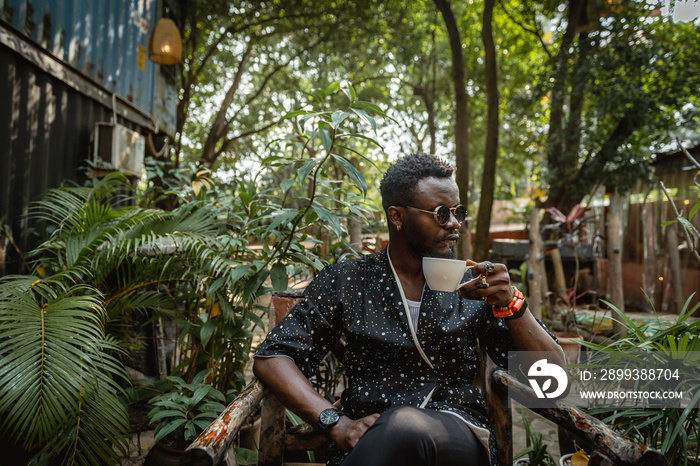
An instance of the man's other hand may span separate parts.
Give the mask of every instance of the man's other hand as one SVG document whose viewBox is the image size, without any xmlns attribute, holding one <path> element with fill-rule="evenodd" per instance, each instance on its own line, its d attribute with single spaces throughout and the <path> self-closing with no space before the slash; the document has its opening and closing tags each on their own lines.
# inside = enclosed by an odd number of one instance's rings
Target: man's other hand
<svg viewBox="0 0 700 466">
<path fill-rule="evenodd" d="M 340 420 L 333 426 L 329 430 L 329 435 L 331 439 L 341 450 L 348 451 L 354 448 L 354 447 L 367 430 L 373 425 L 379 416 L 379 414 L 373 414 L 354 421 L 346 416 L 341 416 Z"/>
</svg>

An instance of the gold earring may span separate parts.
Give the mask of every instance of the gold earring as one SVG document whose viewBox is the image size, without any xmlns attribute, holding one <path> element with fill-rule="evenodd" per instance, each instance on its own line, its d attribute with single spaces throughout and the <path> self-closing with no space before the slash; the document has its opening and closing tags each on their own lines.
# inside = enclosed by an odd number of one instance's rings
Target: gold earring
<svg viewBox="0 0 700 466">
<path fill-rule="evenodd" d="M 399 224 L 396 226 L 397 230 L 397 231 L 401 231 L 401 228 L 402 226 L 403 225 Z"/>
</svg>

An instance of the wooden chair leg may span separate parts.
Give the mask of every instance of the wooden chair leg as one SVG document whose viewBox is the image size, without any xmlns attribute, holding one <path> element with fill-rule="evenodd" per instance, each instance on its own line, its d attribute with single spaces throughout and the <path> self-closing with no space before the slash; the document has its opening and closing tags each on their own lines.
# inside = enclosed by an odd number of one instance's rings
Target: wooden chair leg
<svg viewBox="0 0 700 466">
<path fill-rule="evenodd" d="M 269 395 L 263 399 L 262 404 L 259 456 L 258 462 L 259 466 L 279 466 L 282 464 L 285 446 L 285 408 L 273 395 Z"/>
<path fill-rule="evenodd" d="M 486 400 L 487 413 L 490 421 L 495 432 L 497 448 L 497 462 L 498 466 L 511 465 L 513 461 L 512 418 L 512 412 L 509 406 L 507 394 L 499 387 L 493 384 L 491 376 L 492 372 L 497 368 L 488 356 L 484 355 L 483 368 L 482 374 L 485 376 L 483 382 L 485 389 L 484 396 Z"/>
</svg>

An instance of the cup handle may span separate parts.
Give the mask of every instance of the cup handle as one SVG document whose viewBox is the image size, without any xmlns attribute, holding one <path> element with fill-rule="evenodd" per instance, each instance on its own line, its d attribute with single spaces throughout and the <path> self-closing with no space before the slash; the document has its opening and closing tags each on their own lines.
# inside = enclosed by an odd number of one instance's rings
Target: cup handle
<svg viewBox="0 0 700 466">
<path fill-rule="evenodd" d="M 473 277 L 472 280 L 471 280 L 458 284 L 456 288 L 455 287 L 455 291 L 457 290 L 466 284 L 475 279 L 479 277 Z M 476 266 L 472 265 L 468 265 L 470 266 L 465 266 L 465 270 L 464 273 L 466 273 L 466 271 Z"/>
</svg>

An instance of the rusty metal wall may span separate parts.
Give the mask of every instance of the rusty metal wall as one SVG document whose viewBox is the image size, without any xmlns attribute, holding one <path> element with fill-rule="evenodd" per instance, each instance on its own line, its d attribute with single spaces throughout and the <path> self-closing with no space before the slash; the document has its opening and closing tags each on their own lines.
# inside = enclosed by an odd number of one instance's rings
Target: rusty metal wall
<svg viewBox="0 0 700 466">
<path fill-rule="evenodd" d="M 168 72 L 172 70 L 163 70 L 147 58 L 148 40 L 160 14 L 161 0 L 0 0 L 0 18 L 18 33 L 28 38 L 41 48 L 90 79 L 110 93 L 116 93 L 135 106 L 146 112 L 160 129 L 169 134 L 173 134 L 177 93 L 174 83 L 168 81 L 161 71 Z"/>
</svg>

